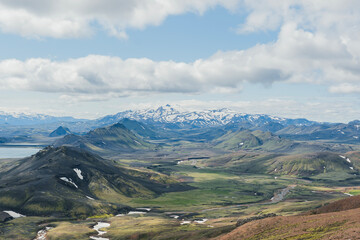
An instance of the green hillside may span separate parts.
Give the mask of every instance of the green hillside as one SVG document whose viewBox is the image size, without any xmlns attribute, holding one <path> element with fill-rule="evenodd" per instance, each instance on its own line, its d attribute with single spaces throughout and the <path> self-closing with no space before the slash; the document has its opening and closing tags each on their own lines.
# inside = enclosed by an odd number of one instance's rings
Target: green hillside
<svg viewBox="0 0 360 240">
<path fill-rule="evenodd" d="M 212 141 L 212 144 L 217 148 L 234 151 L 244 150 L 251 151 L 260 151 L 280 153 L 295 154 L 315 152 L 326 151 L 337 151 L 342 152 L 351 151 L 352 147 L 339 144 L 328 144 L 316 142 L 299 142 L 284 138 L 281 137 L 269 132 L 264 132 L 259 130 L 253 131 L 247 130 L 243 130 L 235 131 L 233 130 L 228 132 L 222 136 Z"/>
<path fill-rule="evenodd" d="M 274 153 L 254 153 L 241 151 L 239 152 L 225 155 L 207 160 L 203 160 L 199 165 L 207 167 L 226 169 L 229 171 L 239 173 L 266 174 L 271 174 L 279 176 L 286 175 L 307 178 L 314 180 L 339 181 L 353 179 L 357 179 L 359 176 L 359 159 L 346 156 L 357 156 L 357 153 L 345 154 L 343 155 L 330 152 L 324 152 L 301 154 L 289 155 Z"/>
<path fill-rule="evenodd" d="M 187 189 L 186 185 L 181 184 L 165 175 L 147 171 L 142 171 L 119 167 L 116 163 L 79 149 L 64 146 L 57 148 L 49 147 L 28 158 L 21 160 L 20 164 L 6 172 L 0 173 L 0 210 L 10 209 L 24 214 L 49 215 L 86 216 L 105 213 L 115 213 L 122 210 L 131 198 L 151 198 L 165 192 Z"/>
</svg>

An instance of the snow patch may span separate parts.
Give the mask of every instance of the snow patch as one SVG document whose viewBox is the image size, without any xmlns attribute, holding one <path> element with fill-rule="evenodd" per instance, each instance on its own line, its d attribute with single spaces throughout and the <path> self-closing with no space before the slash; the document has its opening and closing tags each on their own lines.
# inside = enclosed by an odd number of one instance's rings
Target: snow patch
<svg viewBox="0 0 360 240">
<path fill-rule="evenodd" d="M 79 187 L 73 182 L 71 178 L 63 177 L 60 178 L 60 179 L 71 184 L 77 188 Z"/>
<path fill-rule="evenodd" d="M 94 236 L 90 236 L 90 239 L 97 240 L 109 240 L 109 238 L 107 238 L 97 237 L 100 236 L 106 233 L 106 231 L 100 231 L 100 229 L 110 227 L 110 224 L 105 222 L 99 222 L 92 228 L 98 232 L 98 235 L 98 236 Z"/>
<path fill-rule="evenodd" d="M 342 155 L 340 155 L 338 156 L 344 159 L 346 159 L 346 157 Z"/>
<path fill-rule="evenodd" d="M 345 160 L 350 163 L 351 163 L 351 160 L 348 158 Z"/>
<path fill-rule="evenodd" d="M 185 221 L 185 220 L 180 223 L 182 225 L 187 224 L 191 224 L 191 221 Z"/>
<path fill-rule="evenodd" d="M 140 214 L 145 214 L 148 212 L 136 211 L 131 211 L 127 214 L 129 215 Z"/>
<path fill-rule="evenodd" d="M 203 224 L 207 221 L 209 220 L 207 219 L 204 219 L 200 220 L 195 220 L 194 222 L 199 224 Z"/>
<path fill-rule="evenodd" d="M 109 240 L 109 238 L 105 238 L 101 237 L 90 236 L 90 239 L 97 240 Z"/>
<path fill-rule="evenodd" d="M 348 167 L 352 170 L 354 170 L 354 168 L 352 167 Z"/>
<path fill-rule="evenodd" d="M 85 197 L 88 198 L 90 200 L 96 200 L 94 198 L 87 196 Z"/>
<path fill-rule="evenodd" d="M 148 212 L 151 211 L 151 208 L 136 208 L 136 210 L 144 210 Z"/>
<path fill-rule="evenodd" d="M 10 210 L 5 210 L 7 211 L 2 211 L 10 215 L 11 217 L 15 218 L 26 217 L 26 216 L 15 212 Z"/>
<path fill-rule="evenodd" d="M 82 171 L 80 169 L 76 168 L 73 169 L 77 175 L 79 179 L 83 180 L 83 178 Z"/>
<path fill-rule="evenodd" d="M 177 215 L 170 215 L 171 219 L 172 218 L 178 219 L 180 217 Z"/>
<path fill-rule="evenodd" d="M 37 237 L 33 240 L 44 240 L 48 239 L 46 237 L 47 232 L 51 229 L 53 228 L 51 227 L 46 227 L 46 228 L 39 231 L 38 230 Z"/>
</svg>

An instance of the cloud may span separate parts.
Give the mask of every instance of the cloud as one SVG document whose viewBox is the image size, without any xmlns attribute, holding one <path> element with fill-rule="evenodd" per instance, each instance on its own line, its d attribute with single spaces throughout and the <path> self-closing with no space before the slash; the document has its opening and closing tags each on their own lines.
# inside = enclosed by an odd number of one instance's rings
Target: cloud
<svg viewBox="0 0 360 240">
<path fill-rule="evenodd" d="M 360 2 L 352 0 L 336 1 L 316 1 L 302 0 L 288 1 L 280 0 L 272 1 L 228 0 L 224 1 L 212 0 L 192 1 L 188 0 L 170 1 L 151 0 L 121 1 L 110 0 L 104 1 L 47 1 L 37 0 L 30 3 L 24 0 L 20 1 L 0 0 L 0 28 L 6 31 L 18 33 L 27 36 L 77 37 L 90 34 L 93 30 L 91 24 L 95 21 L 108 30 L 110 34 L 126 37 L 126 29 L 130 27 L 137 28 L 160 24 L 167 16 L 191 11 L 201 13 L 208 9 L 220 5 L 232 10 L 237 6 L 247 12 L 247 18 L 239 30 L 243 33 L 278 29 L 278 39 L 274 42 L 260 44 L 245 50 L 237 51 L 218 52 L 206 59 L 199 59 L 193 62 L 156 61 L 146 58 L 122 59 L 118 57 L 91 55 L 81 58 L 58 61 L 36 58 L 23 61 L 12 59 L 0 61 L 0 89 L 18 89 L 32 91 L 62 93 L 62 99 L 69 101 L 98 101 L 118 97 L 167 93 L 176 93 L 191 94 L 240 92 L 243 88 L 244 83 L 262 84 L 268 86 L 275 82 L 283 81 L 290 82 L 301 82 L 324 85 L 333 93 L 359 93 L 360 82 Z"/>
<path fill-rule="evenodd" d="M 341 93 L 345 94 L 354 93 L 360 93 L 360 83 L 356 84 L 343 83 L 338 85 L 332 86 L 329 89 L 329 91 L 333 93 Z"/>
<path fill-rule="evenodd" d="M 255 1 L 249 0 L 242 0 L 240 6 L 248 12 L 245 22 L 241 24 L 238 29 L 239 33 L 249 33 L 258 31 L 277 30 L 283 25 L 290 22 L 296 23 L 299 27 L 313 31 L 333 31 L 337 32 L 352 28 L 357 21 L 358 24 L 360 17 L 360 2 L 356 0 L 346 0 L 340 1 L 336 0 L 322 1 L 300 0 L 294 0 L 290 1 L 286 0 L 259 0 Z"/>
<path fill-rule="evenodd" d="M 305 82 L 327 86 L 331 92 L 353 93 L 359 91 L 350 86 L 360 86 L 359 49 L 355 47 L 353 38 L 344 39 L 345 34 L 330 38 L 325 33 L 307 31 L 298 27 L 297 23 L 287 23 L 281 27 L 277 41 L 272 43 L 257 45 L 246 50 L 236 51 L 218 52 L 206 59 L 199 59 L 193 62 L 156 61 L 146 58 L 136 58 L 122 59 L 118 57 L 95 55 L 64 61 L 54 61 L 47 59 L 36 58 L 23 61 L 12 59 L 0 61 L 0 89 L 16 89 L 32 91 L 62 93 L 65 100 L 71 98 L 81 101 L 107 100 L 111 98 L 146 94 L 169 93 L 178 93 L 191 94 L 240 92 L 244 83 L 262 84 L 269 87 L 275 82 Z"/>
<path fill-rule="evenodd" d="M 191 63 L 168 61 L 156 62 L 146 58 L 124 60 L 118 57 L 91 55 L 86 57 L 60 62 L 36 58 L 23 61 L 13 59 L 0 61 L 0 88 L 32 91 L 62 93 L 64 99 L 75 98 L 86 101 L 97 100 L 103 100 L 115 97 L 121 97 L 139 94 L 170 93 L 198 94 L 208 92 L 232 92 L 241 91 L 243 82 L 249 82 L 269 84 L 273 82 L 287 79 L 289 76 L 280 69 L 266 64 L 256 64 L 249 60 L 248 52 L 220 52 L 208 59 L 200 59 Z"/>
<path fill-rule="evenodd" d="M 74 38 L 90 36 L 94 30 L 94 23 L 98 24 L 108 31 L 109 34 L 120 38 L 127 38 L 126 29 L 131 28 L 142 29 L 150 25 L 159 25 L 170 15 L 178 15 L 187 12 L 193 12 L 201 14 L 208 9 L 219 5 L 229 9 L 235 8 L 238 0 L 174 0 L 170 1 L 156 0 L 78 0 L 74 1 L 66 0 L 35 0 L 30 2 L 25 0 L 0 0 L 0 28 L 3 32 L 18 34 L 27 37 L 37 38 L 42 37 L 65 38 Z"/>
</svg>

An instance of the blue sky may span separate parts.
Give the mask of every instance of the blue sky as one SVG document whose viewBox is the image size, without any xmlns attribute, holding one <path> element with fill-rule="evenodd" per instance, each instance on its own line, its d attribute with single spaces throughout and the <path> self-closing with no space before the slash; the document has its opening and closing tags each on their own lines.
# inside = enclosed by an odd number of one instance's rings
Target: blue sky
<svg viewBox="0 0 360 240">
<path fill-rule="evenodd" d="M 70 115 L 83 118 L 94 118 L 132 108 L 156 107 L 168 103 L 192 110 L 201 109 L 228 108 L 247 113 L 263 113 L 286 117 L 304 117 L 314 120 L 336 122 L 345 122 L 359 118 L 360 68 L 360 48 L 358 44 L 360 34 L 360 12 L 360 2 L 348 0 L 323 3 L 304 0 L 286 1 L 209 0 L 164 2 L 156 0 L 120 1 L 109 0 L 101 1 L 80 0 L 76 5 L 66 0 L 54 1 L 36 0 L 30 5 L 25 1 L 0 0 L 0 111 L 15 112 L 34 112 L 55 115 Z"/>
<path fill-rule="evenodd" d="M 92 24 L 96 30 L 94 36 L 74 39 L 60 39 L 45 37 L 38 39 L 22 37 L 15 34 L 8 34 L 2 33 L 0 36 L 0 45 L 1 59 L 14 58 L 24 60 L 31 58 L 50 58 L 54 60 L 65 60 L 72 58 L 84 57 L 90 54 L 116 56 L 123 58 L 141 58 L 145 57 L 158 61 L 163 61 L 170 60 L 188 62 L 194 61 L 200 58 L 206 58 L 218 51 L 240 50 L 249 48 L 257 44 L 265 43 L 275 41 L 278 31 L 269 31 L 240 35 L 236 33 L 236 29 L 240 23 L 245 20 L 245 13 L 232 13 L 222 7 L 217 7 L 207 11 L 203 14 L 193 13 L 187 13 L 180 15 L 170 16 L 159 26 L 150 26 L 144 29 L 129 29 L 127 32 L 129 36 L 128 39 L 120 39 L 108 35 L 101 27 L 96 24 Z"/>
</svg>

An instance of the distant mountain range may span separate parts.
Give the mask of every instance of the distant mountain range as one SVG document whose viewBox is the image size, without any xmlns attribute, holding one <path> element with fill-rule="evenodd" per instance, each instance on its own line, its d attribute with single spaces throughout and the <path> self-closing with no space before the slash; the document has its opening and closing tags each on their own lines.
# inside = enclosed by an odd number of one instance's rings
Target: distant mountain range
<svg viewBox="0 0 360 240">
<path fill-rule="evenodd" d="M 283 137 L 295 140 L 329 140 L 344 143 L 360 143 L 360 121 L 356 120 L 349 123 L 321 123 L 302 118 L 294 119 L 276 117 L 264 114 L 249 114 L 239 113 L 225 108 L 216 110 L 194 111 L 189 111 L 179 110 L 169 105 L 165 105 L 156 109 L 134 110 L 128 110 L 93 120 L 76 119 L 71 117 L 55 117 L 44 115 L 28 115 L 24 114 L 14 115 L 5 114 L 0 112 L 0 137 L 5 137 L 10 136 L 18 129 L 1 128 L 1 126 L 24 126 L 28 127 L 35 126 L 43 131 L 52 131 L 59 126 L 67 127 L 73 132 L 83 133 L 97 128 L 111 125 L 120 122 L 132 131 L 144 137 L 154 139 L 169 137 L 182 137 L 186 136 L 181 131 L 180 135 L 178 130 L 193 130 L 189 135 L 201 133 L 203 137 L 211 137 L 210 134 L 240 129 L 259 130 L 266 132 L 270 132 Z M 205 132 L 211 128 L 212 133 Z"/>
<path fill-rule="evenodd" d="M 182 128 L 187 127 L 203 127 L 220 126 L 232 123 L 242 123 L 257 126 L 262 126 L 267 124 L 276 123 L 285 126 L 293 125 L 300 126 L 307 126 L 317 124 L 317 122 L 306 120 L 308 119 L 291 119 L 275 117 L 263 114 L 245 114 L 236 112 L 225 108 L 217 110 L 193 111 L 181 111 L 176 109 L 169 105 L 165 105 L 156 109 L 136 110 L 134 111 L 130 110 L 118 113 L 114 115 L 109 115 L 95 121 L 99 124 L 108 125 L 111 123 L 117 122 L 125 118 L 133 119 L 142 122 L 153 124 L 166 124 L 168 127 L 173 126 L 173 128 L 180 127 Z"/>
<path fill-rule="evenodd" d="M 0 125 L 28 125 L 47 124 L 59 122 L 75 122 L 84 121 L 81 119 L 76 119 L 72 117 L 56 117 L 48 115 L 40 114 L 36 114 L 14 113 L 8 113 L 0 111 Z"/>
</svg>

